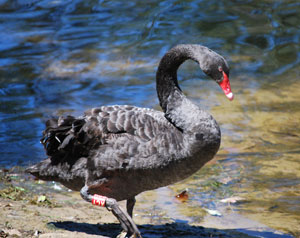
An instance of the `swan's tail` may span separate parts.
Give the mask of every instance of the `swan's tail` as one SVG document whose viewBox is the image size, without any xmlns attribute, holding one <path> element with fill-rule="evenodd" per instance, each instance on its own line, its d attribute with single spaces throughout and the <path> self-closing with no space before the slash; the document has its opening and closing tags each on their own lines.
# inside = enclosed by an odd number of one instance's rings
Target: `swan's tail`
<svg viewBox="0 0 300 238">
<path fill-rule="evenodd" d="M 85 171 L 88 152 L 90 147 L 87 142 L 87 135 L 83 129 L 85 122 L 85 120 L 81 118 L 77 118 L 71 116 L 61 117 L 57 119 L 51 119 L 46 122 L 46 128 L 43 132 L 43 137 L 41 141 L 45 149 L 48 158 L 35 165 L 28 167 L 25 171 L 40 179 L 48 181 L 58 181 L 70 188 L 75 190 L 84 184 Z"/>
<path fill-rule="evenodd" d="M 59 182 L 68 188 L 78 192 L 84 185 L 86 179 L 87 159 L 82 156 L 71 168 L 67 163 L 52 165 L 50 158 L 44 160 L 39 163 L 32 166 L 26 168 L 25 172 L 29 173 L 39 179 L 46 181 L 54 181 Z"/>
<path fill-rule="evenodd" d="M 86 135 L 82 129 L 84 124 L 85 124 L 85 120 L 80 118 L 78 119 L 71 116 L 67 116 L 48 120 L 46 123 L 46 128 L 43 132 L 43 137 L 41 141 L 45 149 L 47 154 L 50 158 L 53 165 L 64 162 L 73 163 L 80 157 L 85 156 L 86 149 L 85 136 Z"/>
<path fill-rule="evenodd" d="M 27 168 L 26 168 L 25 172 L 32 174 L 34 176 L 39 179 L 47 181 L 56 181 L 59 176 L 59 170 L 58 172 L 56 167 L 55 169 L 56 166 L 52 166 L 51 164 L 51 160 L 49 158 L 47 159 L 46 159 L 37 164 L 31 166 Z"/>
</svg>

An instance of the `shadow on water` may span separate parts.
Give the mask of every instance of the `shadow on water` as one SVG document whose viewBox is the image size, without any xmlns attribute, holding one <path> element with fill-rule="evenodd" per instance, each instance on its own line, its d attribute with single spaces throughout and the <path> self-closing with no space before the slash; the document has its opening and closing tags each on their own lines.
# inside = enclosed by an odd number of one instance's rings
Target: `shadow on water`
<svg viewBox="0 0 300 238">
<path fill-rule="evenodd" d="M 195 226 L 187 224 L 181 223 L 168 223 L 170 224 L 156 225 L 139 225 L 138 227 L 141 233 L 144 238 L 159 238 L 168 237 L 172 238 L 183 237 L 189 238 L 204 237 L 221 237 L 228 238 L 226 237 L 239 238 L 263 237 L 268 238 L 287 238 L 292 237 L 288 235 L 276 234 L 274 232 L 262 231 L 253 231 L 242 229 L 237 230 L 235 229 L 225 229 L 205 228 L 201 226 Z M 55 226 L 55 228 L 63 229 L 68 231 L 75 232 L 83 232 L 90 235 L 99 235 L 111 237 L 116 237 L 121 231 L 120 224 L 95 224 L 81 223 L 70 221 L 65 221 L 63 222 L 52 222 L 48 223 L 48 226 Z"/>
</svg>

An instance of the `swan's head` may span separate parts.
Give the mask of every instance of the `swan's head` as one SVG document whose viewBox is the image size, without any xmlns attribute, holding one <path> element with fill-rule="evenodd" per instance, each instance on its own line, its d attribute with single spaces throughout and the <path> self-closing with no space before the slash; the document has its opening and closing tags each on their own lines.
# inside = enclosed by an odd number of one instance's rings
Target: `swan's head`
<svg viewBox="0 0 300 238">
<path fill-rule="evenodd" d="M 207 54 L 204 58 L 204 63 L 202 62 L 199 63 L 201 68 L 205 74 L 206 74 L 219 84 L 219 85 L 229 100 L 233 100 L 234 96 L 231 90 L 229 78 L 229 70 L 230 72 L 228 65 L 226 61 L 223 57 L 216 53 L 208 49 L 209 51 Z"/>
<path fill-rule="evenodd" d="M 222 72 L 222 76 L 218 79 L 215 79 L 215 80 L 219 85 L 227 97 L 230 101 L 233 100 L 234 96 L 231 90 L 231 88 L 229 78 L 229 70 L 228 68 L 224 70 L 222 66 L 219 66 L 218 69 L 221 74 Z"/>
</svg>

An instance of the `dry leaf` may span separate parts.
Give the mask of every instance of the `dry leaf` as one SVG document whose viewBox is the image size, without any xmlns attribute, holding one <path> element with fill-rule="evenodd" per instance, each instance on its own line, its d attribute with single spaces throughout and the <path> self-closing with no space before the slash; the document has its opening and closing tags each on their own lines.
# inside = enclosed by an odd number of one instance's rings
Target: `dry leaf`
<svg viewBox="0 0 300 238">
<path fill-rule="evenodd" d="M 180 201 L 182 202 L 186 202 L 184 201 L 188 200 L 188 196 L 187 189 L 181 192 L 181 193 L 176 195 L 175 198 Z"/>
</svg>

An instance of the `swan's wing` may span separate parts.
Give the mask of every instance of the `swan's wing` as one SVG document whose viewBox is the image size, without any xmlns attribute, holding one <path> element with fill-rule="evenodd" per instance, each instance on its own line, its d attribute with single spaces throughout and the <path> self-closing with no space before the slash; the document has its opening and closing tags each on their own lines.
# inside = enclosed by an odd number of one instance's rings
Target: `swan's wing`
<svg viewBox="0 0 300 238">
<path fill-rule="evenodd" d="M 67 163 L 71 166 L 79 159 L 83 157 L 88 158 L 91 162 L 99 171 L 108 169 L 113 170 L 128 167 L 143 167 L 148 163 L 147 158 L 154 160 L 159 156 L 165 156 L 179 150 L 179 141 L 183 139 L 181 133 L 166 120 L 162 112 L 149 109 L 130 106 L 102 106 L 104 107 L 94 108 L 86 112 L 84 117 L 80 118 L 68 117 L 48 121 L 42 142 L 53 165 Z"/>
<path fill-rule="evenodd" d="M 95 151 L 94 157 L 96 167 L 105 169 L 109 168 L 110 170 L 148 167 L 155 164 L 160 165 L 156 162 L 162 163 L 162 158 L 169 158 L 180 151 L 182 139 L 182 133 L 178 130 L 164 117 L 164 113 L 150 109 L 130 106 L 112 106 L 93 109 L 85 113 L 88 120 L 97 121 L 98 123 L 94 125 L 93 131 L 98 131 L 98 135 L 101 135 L 101 140 L 102 144 Z"/>
<path fill-rule="evenodd" d="M 141 108 L 132 106 L 102 106 L 104 107 L 96 108 L 92 109 L 86 112 L 86 121 L 97 121 L 95 130 L 99 133 L 106 138 L 116 135 L 123 134 L 128 134 L 136 137 L 142 140 L 147 141 L 151 140 L 160 130 L 164 129 L 168 123 L 164 117 L 162 112 L 157 111 L 145 108 Z"/>
</svg>

